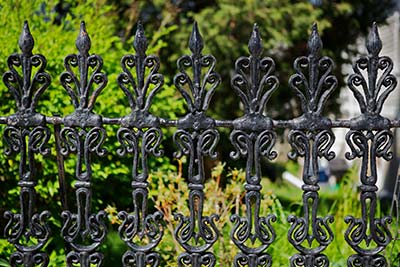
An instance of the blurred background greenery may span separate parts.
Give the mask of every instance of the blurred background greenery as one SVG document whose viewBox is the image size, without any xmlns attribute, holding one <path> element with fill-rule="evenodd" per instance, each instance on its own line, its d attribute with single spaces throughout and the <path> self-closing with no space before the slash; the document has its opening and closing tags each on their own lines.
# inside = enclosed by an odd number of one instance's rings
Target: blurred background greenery
<svg viewBox="0 0 400 267">
<path fill-rule="evenodd" d="M 64 70 L 63 58 L 70 53 L 76 53 L 75 43 L 81 19 L 86 21 L 87 29 L 92 41 L 91 53 L 99 54 L 104 59 L 104 71 L 108 74 L 109 83 L 98 99 L 95 112 L 107 117 L 121 117 L 129 113 L 129 107 L 122 91 L 118 87 L 116 79 L 121 70 L 119 61 L 124 54 L 133 53 L 132 42 L 138 20 L 142 20 L 149 43 L 148 54 L 155 54 L 161 58 L 160 72 L 166 79 L 163 88 L 153 101 L 151 113 L 164 118 L 175 119 L 186 113 L 186 106 L 172 83 L 173 76 L 177 73 L 176 60 L 189 52 L 187 44 L 193 21 L 197 20 L 205 43 L 204 54 L 213 54 L 217 60 L 216 71 L 222 75 L 222 82 L 212 100 L 208 114 L 216 119 L 233 119 L 243 115 L 238 99 L 230 88 L 230 79 L 233 73 L 235 60 L 240 56 L 248 56 L 247 43 L 254 23 L 259 24 L 264 46 L 264 54 L 272 57 L 276 63 L 276 72 L 281 84 L 270 100 L 266 111 L 273 119 L 289 119 L 301 114 L 299 103 L 287 86 L 288 77 L 293 73 L 292 63 L 297 56 L 306 54 L 306 44 L 312 23 L 317 21 L 324 45 L 323 54 L 332 57 L 336 63 L 335 74 L 339 80 L 339 89 L 344 83 L 345 74 L 341 72 L 342 67 L 355 52 L 351 46 L 359 35 L 365 35 L 373 20 L 382 24 L 396 4 L 391 0 L 350 0 L 322 1 L 321 5 L 313 6 L 310 1 L 280 0 L 257 1 L 253 0 L 152 1 L 110 0 L 65 1 L 57 0 L 5 0 L 0 3 L 0 74 L 8 70 L 6 58 L 12 53 L 19 52 L 17 43 L 24 20 L 28 20 L 35 42 L 34 53 L 44 54 L 48 60 L 47 71 L 52 75 L 52 83 L 39 102 L 38 111 L 49 116 L 55 113 L 65 116 L 73 111 L 67 94 L 60 84 L 59 77 Z M 105 266 L 119 266 L 126 247 L 120 240 L 116 231 L 118 224 L 116 213 L 120 210 L 131 210 L 130 177 L 131 159 L 117 157 L 114 152 L 118 145 L 116 137 L 116 127 L 107 126 L 108 137 L 106 146 L 110 153 L 104 158 L 95 160 L 93 167 L 93 211 L 104 210 L 108 211 L 110 232 L 106 243 L 101 249 L 106 255 Z M 229 217 L 233 211 L 241 211 L 243 207 L 244 162 L 234 162 L 228 157 L 232 148 L 228 141 L 229 130 L 222 129 L 218 160 L 207 163 L 208 176 L 205 214 L 216 213 L 221 214 L 220 229 L 223 234 L 214 249 L 220 266 L 230 266 L 237 250 L 229 239 L 230 222 Z M 172 237 L 173 226 L 172 215 L 177 210 L 187 213 L 186 200 L 187 189 L 184 181 L 185 165 L 173 159 L 172 154 L 175 150 L 171 138 L 174 129 L 166 129 L 163 144 L 164 156 L 150 161 L 151 175 L 151 209 L 160 209 L 165 215 L 166 227 L 165 236 L 157 250 L 163 256 L 161 266 L 176 266 L 175 257 L 181 250 Z M 279 219 L 275 224 L 278 238 L 269 251 L 273 256 L 275 266 L 288 266 L 288 258 L 296 252 L 285 238 L 289 225 L 286 221 L 287 214 L 301 212 L 301 191 L 279 179 L 283 170 L 291 169 L 294 174 L 299 174 L 298 165 L 283 161 L 273 163 L 263 162 L 265 176 L 262 214 L 276 213 Z M 358 215 L 360 209 L 354 185 L 358 175 L 356 169 L 351 169 L 347 174 L 337 190 L 322 192 L 320 213 L 324 215 L 331 213 L 335 214 L 334 232 L 337 236 L 326 252 L 334 266 L 345 266 L 346 259 L 352 252 L 342 239 L 346 226 L 342 219 L 348 214 Z M 64 244 L 59 234 L 61 225 L 59 188 L 54 148 L 51 155 L 46 161 L 38 157 L 38 207 L 50 210 L 52 214 L 51 225 L 54 233 L 46 249 L 51 255 L 51 266 L 64 266 Z M 17 186 L 18 168 L 18 157 L 9 158 L 0 153 L 0 215 L 6 210 L 18 211 L 19 191 Z M 17 111 L 14 101 L 4 84 L 0 84 L 0 115 L 8 115 Z M 73 190 L 75 157 L 70 157 L 66 163 L 70 210 L 74 208 Z M 8 266 L 7 260 L 13 249 L 3 237 L 0 241 L 0 266 Z M 327 106 L 327 115 L 334 116 L 339 110 L 334 94 Z M 0 218 L 0 229 L 4 229 L 5 221 Z M 285 134 L 281 133 L 280 141 L 284 142 Z M 0 142 L 0 150 L 5 149 Z M 54 139 L 50 145 L 54 147 Z"/>
</svg>

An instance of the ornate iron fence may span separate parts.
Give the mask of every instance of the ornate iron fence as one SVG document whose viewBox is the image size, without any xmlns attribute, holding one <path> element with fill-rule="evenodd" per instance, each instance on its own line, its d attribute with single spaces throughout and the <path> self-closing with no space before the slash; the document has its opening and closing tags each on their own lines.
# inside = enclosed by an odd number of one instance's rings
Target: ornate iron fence
<svg viewBox="0 0 400 267">
<path fill-rule="evenodd" d="M 245 215 L 234 214 L 231 218 L 234 226 L 230 237 L 239 250 L 233 266 L 271 266 L 273 260 L 267 250 L 276 238 L 273 223 L 277 218 L 272 214 L 260 215 L 261 183 L 260 158 L 274 159 L 278 154 L 274 149 L 277 128 L 289 129 L 288 141 L 292 148 L 288 158 L 304 157 L 303 180 L 303 217 L 289 216 L 288 220 L 291 224 L 287 237 L 298 253 L 291 257 L 289 266 L 329 266 L 329 260 L 324 251 L 334 238 L 331 226 L 333 216 L 318 217 L 319 188 L 318 179 L 318 158 L 334 159 L 335 154 L 330 150 L 335 140 L 332 128 L 349 128 L 345 138 L 350 150 L 345 156 L 350 160 L 361 157 L 360 192 L 362 215 L 359 219 L 349 215 L 345 219 L 349 225 L 344 238 L 355 252 L 348 260 L 348 266 L 387 266 L 387 261 L 381 253 L 392 239 L 388 226 L 391 217 L 377 218 L 377 173 L 376 158 L 390 160 L 393 156 L 390 150 L 394 137 L 391 129 L 400 127 L 399 120 L 390 120 L 380 115 L 385 100 L 398 84 L 392 73 L 393 64 L 390 58 L 379 55 L 382 45 L 376 25 L 372 26 L 367 42 L 368 55 L 358 58 L 353 64 L 354 73 L 348 78 L 348 86 L 362 109 L 360 116 L 346 120 L 331 120 L 321 114 L 327 100 L 338 83 L 332 72 L 335 63 L 328 57 L 321 55 L 322 43 L 315 24 L 308 42 L 308 55 L 297 58 L 294 63 L 295 74 L 290 77 L 289 85 L 300 99 L 303 113 L 300 117 L 285 121 L 274 120 L 263 113 L 270 97 L 280 84 L 274 73 L 275 64 L 272 58 L 262 56 L 262 44 L 257 25 L 253 30 L 248 47 L 251 55 L 237 59 L 231 85 L 243 104 L 245 115 L 232 121 L 214 119 L 206 115 L 210 101 L 222 78 L 214 71 L 216 60 L 212 55 L 202 55 L 203 41 L 195 22 L 189 41 L 190 55 L 184 55 L 177 62 L 179 72 L 174 78 L 174 84 L 186 101 L 188 109 L 187 115 L 177 120 L 164 119 L 148 112 L 153 98 L 163 86 L 163 76 L 157 72 L 161 63 L 157 57 L 146 55 L 147 43 L 142 26 L 138 25 L 134 43 L 136 54 L 122 56 L 122 72 L 118 77 L 118 85 L 126 95 L 131 111 L 129 115 L 117 118 L 107 118 L 95 113 L 93 109 L 96 99 L 107 84 L 107 77 L 102 71 L 103 62 L 100 56 L 90 53 L 90 39 L 82 22 L 76 45 L 78 53 L 67 56 L 64 61 L 66 71 L 61 74 L 60 81 L 70 97 L 75 111 L 64 117 L 42 115 L 35 110 L 41 95 L 51 83 L 49 74 L 45 72 L 46 60 L 44 56 L 32 53 L 34 41 L 26 22 L 19 40 L 21 54 L 12 54 L 8 59 L 9 70 L 3 76 L 3 80 L 15 99 L 17 110 L 15 114 L 0 117 L 0 123 L 6 125 L 4 136 L 7 156 L 14 153 L 20 154 L 19 168 L 20 210 L 17 214 L 7 211 L 4 215 L 7 221 L 4 233 L 10 243 L 14 244 L 16 250 L 9 259 L 12 266 L 48 266 L 50 257 L 42 251 L 51 236 L 48 220 L 51 215 L 35 205 L 35 187 L 38 178 L 35 171 L 36 154 L 49 154 L 48 142 L 52 134 L 49 126 L 53 125 L 60 176 L 64 175 L 63 160 L 72 153 L 76 154 L 75 192 L 77 210 L 62 210 L 63 224 L 61 234 L 68 247 L 66 258 L 67 266 L 101 266 L 104 257 L 98 249 L 107 235 L 104 212 L 91 210 L 92 188 L 91 179 L 92 175 L 91 160 L 93 155 L 103 156 L 106 152 L 102 145 L 106 138 L 105 124 L 119 125 L 117 136 L 121 145 L 116 154 L 133 158 L 132 181 L 133 213 L 121 211 L 118 215 L 122 222 L 118 232 L 128 248 L 122 259 L 124 266 L 158 266 L 161 258 L 154 250 L 163 237 L 162 216 L 160 212 L 148 214 L 148 156 L 161 157 L 162 127 L 176 127 L 173 138 L 178 150 L 175 157 L 188 156 L 189 214 L 177 214 L 174 236 L 185 251 L 177 259 L 179 266 L 218 266 L 215 256 L 209 250 L 217 240 L 219 233 L 215 223 L 219 215 L 204 216 L 203 211 L 205 174 L 203 161 L 205 156 L 216 157 L 215 149 L 220 137 L 218 127 L 231 128 L 230 140 L 234 148 L 231 157 L 235 159 L 243 158 L 246 162 Z M 65 198 L 65 187 L 61 184 L 61 196 Z"/>
</svg>

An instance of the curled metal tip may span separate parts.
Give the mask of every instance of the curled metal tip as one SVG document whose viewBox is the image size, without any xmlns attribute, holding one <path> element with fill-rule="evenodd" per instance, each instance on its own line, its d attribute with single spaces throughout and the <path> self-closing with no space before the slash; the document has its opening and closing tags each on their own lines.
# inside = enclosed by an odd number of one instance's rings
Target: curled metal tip
<svg viewBox="0 0 400 267">
<path fill-rule="evenodd" d="M 321 51 L 323 46 L 322 41 L 318 32 L 318 27 L 316 22 L 314 22 L 312 27 L 312 31 L 310 37 L 308 41 L 308 45 L 307 45 L 310 55 L 314 55 L 317 56 L 320 52 Z"/>
<path fill-rule="evenodd" d="M 23 29 L 20 36 L 19 41 L 18 43 L 21 50 L 24 54 L 32 54 L 32 52 L 34 45 L 34 40 L 29 28 L 28 22 L 25 19 Z"/>
<path fill-rule="evenodd" d="M 260 36 L 258 27 L 256 23 L 254 23 L 252 34 L 249 40 L 248 47 L 249 50 L 251 54 L 252 55 L 257 57 L 261 55 L 263 49 L 262 44 L 262 40 Z"/>
<path fill-rule="evenodd" d="M 82 21 L 80 25 L 80 32 L 77 39 L 76 40 L 76 46 L 80 54 L 88 54 L 89 51 L 91 46 L 91 41 L 88 34 L 86 30 L 86 26 L 84 21 Z"/>
<path fill-rule="evenodd" d="M 370 54 L 374 56 L 378 56 L 382 48 L 382 42 L 379 35 L 378 28 L 376 22 L 373 22 L 372 27 L 367 38 L 366 45 L 367 49 L 369 53 Z"/>
<path fill-rule="evenodd" d="M 198 26 L 196 20 L 193 25 L 192 31 L 191 34 L 189 41 L 189 47 L 193 54 L 201 54 L 201 52 L 204 46 L 202 37 L 199 31 Z"/>
<path fill-rule="evenodd" d="M 143 27 L 140 21 L 139 21 L 137 26 L 137 30 L 136 31 L 133 45 L 135 50 L 138 54 L 145 54 L 146 48 L 147 50 L 147 45 L 148 45 L 146 36 L 145 36 Z"/>
</svg>

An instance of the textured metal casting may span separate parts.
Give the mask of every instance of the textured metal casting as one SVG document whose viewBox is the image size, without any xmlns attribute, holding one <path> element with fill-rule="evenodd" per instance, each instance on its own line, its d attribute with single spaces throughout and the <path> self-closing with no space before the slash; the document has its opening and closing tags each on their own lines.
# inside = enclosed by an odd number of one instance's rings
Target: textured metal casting
<svg viewBox="0 0 400 267">
<path fill-rule="evenodd" d="M 354 267 L 359 266 L 369 267 L 376 266 L 383 267 L 388 265 L 384 256 L 380 254 L 391 241 L 392 237 L 389 229 L 390 217 L 376 218 L 377 196 L 375 192 L 379 189 L 376 185 L 377 179 L 377 158 L 388 160 L 392 159 L 393 155 L 390 149 L 393 143 L 393 133 L 390 129 L 391 124 L 389 119 L 385 118 L 380 115 L 384 102 L 397 85 L 396 79 L 391 73 L 394 64 L 389 57 L 379 56 L 382 46 L 377 27 L 374 23 L 365 44 L 369 55 L 358 58 L 353 64 L 354 73 L 348 78 L 348 85 L 360 106 L 361 116 L 350 120 L 350 130 L 346 135 L 346 141 L 352 151 L 345 154 L 347 159 L 351 160 L 357 157 L 362 159 L 361 164 L 360 180 L 361 184 L 360 188 L 361 192 L 360 199 L 362 210 L 361 219 L 350 215 L 344 218 L 349 225 L 344 237 L 356 253 L 348 258 L 348 266 Z M 362 75 L 364 70 L 367 75 Z M 378 72 L 382 73 L 379 77 Z"/>
<path fill-rule="evenodd" d="M 189 41 L 189 48 L 193 54 L 180 57 L 177 63 L 180 72 L 174 77 L 174 83 L 186 101 L 189 113 L 184 117 L 179 119 L 177 123 L 178 129 L 174 134 L 173 138 L 179 150 L 175 155 L 178 159 L 184 155 L 188 156 L 188 171 L 189 203 L 190 215 L 186 216 L 180 213 L 175 214 L 175 219 L 179 221 L 174 233 L 177 240 L 185 251 L 178 258 L 178 266 L 191 266 L 195 267 L 206 266 L 215 266 L 216 260 L 214 255 L 207 251 L 217 241 L 219 233 L 215 223 L 219 215 L 204 216 L 203 211 L 205 175 L 204 170 L 204 156 L 217 157 L 215 149 L 219 139 L 219 134 L 215 127 L 215 121 L 205 114 L 213 94 L 220 82 L 220 76 L 214 70 L 216 59 L 210 55 L 202 56 L 203 41 L 195 21 Z M 187 73 L 187 69 L 191 69 L 191 73 Z"/>
<path fill-rule="evenodd" d="M 330 161 L 336 155 L 330 151 L 336 137 L 331 130 L 331 121 L 320 114 L 328 98 L 337 85 L 337 79 L 332 75 L 333 61 L 328 57 L 321 57 L 322 43 L 315 23 L 308 41 L 308 56 L 302 56 L 296 59 L 294 63 L 295 74 L 290 77 L 289 84 L 300 99 L 303 115 L 293 120 L 292 130 L 289 132 L 288 139 L 292 149 L 288 156 L 292 159 L 299 157 L 304 157 L 303 176 L 303 217 L 289 216 L 288 220 L 291 224 L 288 234 L 288 241 L 300 252 L 290 258 L 290 266 L 309 266 L 316 267 L 329 266 L 329 259 L 322 253 L 333 239 L 333 234 L 329 224 L 333 222 L 333 216 L 318 217 L 319 187 L 318 182 L 318 159 L 323 157 Z"/>
<path fill-rule="evenodd" d="M 129 214 L 125 211 L 120 211 L 117 216 L 123 221 L 119 228 L 120 238 L 131 248 L 123 256 L 122 262 L 124 266 L 159 266 L 160 255 L 152 251 L 160 241 L 163 235 L 162 219 L 163 215 L 159 212 L 148 214 L 147 204 L 148 200 L 148 184 L 147 180 L 149 175 L 148 164 L 148 155 L 161 156 L 162 152 L 159 148 L 162 138 L 162 132 L 159 126 L 159 119 L 149 113 L 149 107 L 154 96 L 160 89 L 163 82 L 163 76 L 157 72 L 160 65 L 159 59 L 154 56 L 146 56 L 147 42 L 142 25 L 139 23 L 134 40 L 134 48 L 137 55 L 125 55 L 121 61 L 123 71 L 118 78 L 119 85 L 126 95 L 132 112 L 123 118 L 117 136 L 121 146 L 116 152 L 121 156 L 132 154 L 132 181 L 133 213 Z M 136 76 L 131 72 L 134 68 Z M 147 68 L 150 74 L 145 74 Z"/>
<path fill-rule="evenodd" d="M 49 211 L 36 212 L 37 207 L 35 203 L 36 193 L 35 188 L 38 179 L 35 164 L 35 154 L 49 155 L 50 151 L 47 145 L 51 135 L 49 129 L 45 123 L 45 117 L 35 111 L 39 98 L 48 87 L 51 80 L 49 74 L 45 72 L 47 62 L 43 55 L 33 54 L 34 41 L 26 21 L 19 40 L 19 46 L 22 52 L 21 54 L 12 54 L 7 61 L 10 70 L 3 74 L 3 81 L 15 99 L 17 112 L 7 117 L 7 125 L 4 131 L 5 155 L 19 154 L 19 162 L 20 210 L 18 214 L 10 211 L 5 211 L 4 216 L 7 221 L 4 234 L 8 241 L 14 245 L 17 251 L 11 254 L 9 261 L 11 266 L 32 266 L 36 265 L 47 266 L 50 258 L 42 250 L 50 238 L 50 228 L 47 222 L 50 216 Z M 20 73 L 16 68 L 20 68 Z"/>
<path fill-rule="evenodd" d="M 260 158 L 265 157 L 271 160 L 278 156 L 276 152 L 272 150 L 276 140 L 276 134 L 273 130 L 272 120 L 264 115 L 266 103 L 279 84 L 277 77 L 273 75 L 275 64 L 271 58 L 261 56 L 262 52 L 262 44 L 258 28 L 255 24 L 248 46 L 251 56 L 238 58 L 235 67 L 236 73 L 232 80 L 232 87 L 240 98 L 244 107 L 245 115 L 233 121 L 234 129 L 231 133 L 230 138 L 235 150 L 231 154 L 232 159 L 246 158 L 246 193 L 245 198 L 246 214 L 243 218 L 238 214 L 232 215 L 231 220 L 234 224 L 231 234 L 231 239 L 241 252 L 235 256 L 234 267 L 245 266 L 271 266 L 272 262 L 271 256 L 265 252 L 268 247 L 275 239 L 275 233 L 271 224 L 276 219 L 275 215 L 260 216 L 261 188 L 260 182 L 262 177 L 261 173 Z"/>
<path fill-rule="evenodd" d="M 60 131 L 61 143 L 61 155 L 67 156 L 72 153 L 77 153 L 75 176 L 77 180 L 75 184 L 76 204 L 76 212 L 69 210 L 63 211 L 61 215 L 63 219 L 62 236 L 71 249 L 66 258 L 67 266 L 72 266 L 76 264 L 80 266 L 101 265 L 103 260 L 103 255 L 96 250 L 104 241 L 107 231 L 105 223 L 106 212 L 92 213 L 91 207 L 92 197 L 92 187 L 91 180 L 93 175 L 91 166 L 93 153 L 99 156 L 105 155 L 106 151 L 102 146 L 106 136 L 106 132 L 102 125 L 102 117 L 92 112 L 97 97 L 107 83 L 107 78 L 101 71 L 103 63 L 99 55 L 89 55 L 91 43 L 83 21 L 82 21 L 79 35 L 76 41 L 76 46 L 79 52 L 67 56 L 64 61 L 66 72 L 62 73 L 60 79 L 61 83 L 68 93 L 75 109 L 73 113 L 64 118 L 64 127 Z M 77 73 L 72 69 L 77 67 Z"/>
<path fill-rule="evenodd" d="M 100 248 L 107 235 L 105 211 L 92 211 L 92 178 L 97 174 L 92 171 L 93 158 L 107 154 L 103 145 L 107 137 L 104 125 L 116 125 L 116 136 L 120 146 L 114 153 L 131 159 L 131 195 L 133 212 L 119 211 L 119 235 L 128 247 L 121 259 L 123 266 L 162 266 L 162 256 L 156 251 L 164 235 L 163 214 L 149 207 L 149 157 L 161 157 L 162 129 L 175 127 L 173 140 L 177 148 L 175 158 L 186 157 L 189 214 L 177 213 L 174 237 L 183 250 L 176 260 L 179 266 L 207 267 L 220 266 L 212 250 L 220 235 L 217 225 L 218 214 L 203 215 L 203 205 L 206 200 L 204 191 L 206 179 L 204 161 L 206 157 L 216 158 L 216 151 L 220 136 L 218 127 L 229 128 L 232 147 L 231 158 L 245 160 L 244 212 L 231 215 L 232 226 L 230 237 L 238 250 L 233 262 L 235 267 L 274 267 L 273 260 L 268 251 L 277 239 L 286 238 L 275 234 L 275 214 L 261 214 L 262 188 L 261 159 L 274 160 L 278 154 L 274 149 L 278 130 L 288 129 L 288 142 L 293 150 L 288 155 L 290 159 L 303 158 L 302 216 L 289 215 L 288 240 L 298 252 L 287 261 L 291 267 L 326 267 L 331 264 L 324 252 L 334 238 L 332 216 L 320 217 L 319 212 L 319 162 L 321 158 L 331 160 L 336 156 L 331 150 L 335 140 L 332 128 L 349 128 L 345 138 L 350 150 L 345 155 L 348 160 L 361 158 L 360 187 L 361 218 L 347 215 L 345 221 L 349 224 L 344 239 L 356 253 L 348 258 L 348 267 L 389 266 L 383 252 L 391 241 L 390 217 L 379 218 L 377 214 L 377 158 L 392 159 L 393 128 L 400 128 L 400 120 L 390 120 L 380 115 L 385 101 L 398 83 L 392 74 L 393 64 L 390 58 L 379 55 L 382 45 L 376 25 L 372 26 L 367 42 L 368 55 L 358 58 L 353 64 L 354 73 L 348 78 L 348 85 L 360 107 L 360 116 L 344 120 L 332 120 L 322 115 L 325 104 L 338 83 L 333 73 L 334 63 L 329 57 L 322 56 L 322 42 L 315 23 L 308 41 L 308 54 L 297 58 L 294 63 L 295 74 L 290 77 L 289 85 L 300 100 L 302 115 L 287 121 L 275 120 L 266 115 L 269 99 L 280 85 L 275 73 L 275 63 L 272 58 L 263 56 L 263 47 L 258 27 L 255 25 L 248 44 L 249 55 L 237 59 L 231 85 L 244 111 L 244 115 L 233 120 L 215 120 L 206 114 L 214 92 L 222 80 L 215 71 L 216 61 L 215 56 L 202 54 L 204 44 L 196 22 L 189 40 L 190 54 L 177 59 L 178 73 L 174 78 L 175 87 L 187 103 L 187 114 L 176 120 L 158 117 L 149 110 L 155 96 L 162 88 L 164 78 L 159 72 L 160 58 L 146 54 L 148 45 L 142 25 L 138 24 L 133 46 L 135 53 L 122 56 L 121 63 L 122 71 L 115 82 L 125 94 L 131 113 L 115 118 L 107 118 L 93 112 L 97 97 L 108 83 L 101 56 L 89 53 L 91 43 L 83 21 L 76 43 L 78 53 L 67 56 L 64 61 L 66 71 L 60 75 L 60 81 L 71 99 L 75 111 L 65 116 L 46 116 L 35 111 L 40 97 L 50 84 L 50 75 L 45 72 L 46 60 L 44 56 L 32 53 L 34 42 L 26 21 L 19 42 L 21 53 L 12 54 L 7 61 L 9 69 L 3 76 L 3 81 L 16 101 L 16 112 L 8 116 L 0 116 L 0 123 L 6 125 L 3 133 L 6 155 L 18 154 L 19 169 L 20 205 L 18 212 L 6 211 L 4 235 L 16 249 L 9 257 L 10 266 L 49 266 L 49 256 L 44 251 L 51 237 L 48 221 L 50 213 L 35 205 L 35 186 L 40 176 L 36 169 L 36 154 L 49 155 L 48 143 L 54 130 L 63 218 L 61 234 L 66 243 L 66 266 L 101 266 L 104 260 Z M 76 153 L 75 181 L 74 185 L 75 203 L 68 203 L 63 160 Z"/>
</svg>

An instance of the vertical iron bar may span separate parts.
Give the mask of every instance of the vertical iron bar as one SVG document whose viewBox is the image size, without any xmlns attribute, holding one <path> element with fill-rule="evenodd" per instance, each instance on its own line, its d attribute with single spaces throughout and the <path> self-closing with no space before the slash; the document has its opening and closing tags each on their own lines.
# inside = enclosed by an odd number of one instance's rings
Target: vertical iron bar
<svg viewBox="0 0 400 267">
<path fill-rule="evenodd" d="M 388 266 L 386 258 L 380 254 L 393 239 L 389 227 L 391 217 L 376 218 L 377 198 L 377 158 L 381 157 L 386 160 L 392 159 L 393 154 L 390 150 L 393 143 L 393 133 L 390 129 L 390 121 L 380 115 L 384 102 L 390 93 L 395 89 L 397 82 L 395 76 L 391 74 L 393 63 L 389 57 L 379 56 L 382 46 L 377 27 L 374 23 L 367 39 L 366 45 L 369 55 L 358 58 L 353 64 L 354 73 L 348 78 L 348 86 L 353 93 L 360 107 L 361 115 L 350 120 L 350 130 L 346 135 L 346 141 L 350 149 L 345 155 L 347 159 L 352 160 L 357 157 L 361 159 L 360 184 L 360 198 L 362 214 L 360 219 L 350 215 L 344 219 L 349 226 L 345 233 L 345 239 L 356 253 L 349 257 L 347 264 L 350 267 L 362 266 L 367 267 L 379 266 L 384 267 Z M 362 73 L 364 70 L 367 74 L 367 80 Z M 378 72 L 381 74 L 378 80 Z"/>
<path fill-rule="evenodd" d="M 101 72 L 103 64 L 101 57 L 97 55 L 89 55 L 91 43 L 83 21 L 80 27 L 80 32 L 76 41 L 76 46 L 78 50 L 78 54 L 69 55 L 65 58 L 64 63 L 66 70 L 60 77 L 60 82 L 67 91 L 75 108 L 74 112 L 64 118 L 64 126 L 59 133 L 61 147 L 60 151 L 63 156 L 67 156 L 72 152 L 77 152 L 75 192 L 77 209 L 75 213 L 68 210 L 62 211 L 63 225 L 61 231 L 62 237 L 71 248 L 66 257 L 67 267 L 73 266 L 77 264 L 82 267 L 88 267 L 92 265 L 101 266 L 103 261 L 103 254 L 97 251 L 98 247 L 104 242 L 107 232 L 105 222 L 106 212 L 91 213 L 92 197 L 92 171 L 91 164 L 93 155 L 104 156 L 107 151 L 102 147 L 107 133 L 103 127 L 102 117 L 92 111 L 97 97 L 107 84 L 107 76 Z M 78 75 L 73 71 L 72 67 L 78 68 Z M 89 77 L 89 69 L 93 70 Z"/>
<path fill-rule="evenodd" d="M 8 220 L 4 233 L 10 243 L 14 245 L 17 251 L 11 254 L 9 262 L 11 266 L 22 265 L 26 267 L 40 266 L 44 267 L 49 264 L 49 258 L 47 254 L 41 251 L 50 238 L 50 228 L 47 222 L 50 216 L 50 212 L 46 210 L 36 214 L 36 194 L 35 187 L 37 183 L 37 177 L 35 165 L 35 154 L 49 155 L 50 150 L 47 146 L 51 131 L 45 126 L 45 116 L 35 112 L 38 99 L 51 82 L 50 76 L 44 71 L 47 62 L 44 56 L 38 54 L 33 55 L 34 40 L 30 32 L 28 24 L 26 20 L 19 40 L 19 44 L 22 54 L 12 54 L 8 59 L 9 70 L 3 76 L 3 81 L 14 97 L 17 105 L 17 112 L 7 117 L 7 125 L 4 132 L 4 139 L 6 147 L 4 153 L 8 155 L 19 153 L 20 157 L 19 167 L 20 205 L 20 214 L 9 211 L 4 212 L 4 218 Z M 22 76 L 15 70 L 20 66 Z M 33 66 L 37 67 L 37 71 L 33 70 Z"/>
<path fill-rule="evenodd" d="M 332 73 L 334 63 L 330 58 L 319 56 L 322 49 L 322 42 L 318 33 L 317 25 L 314 23 L 308 43 L 308 55 L 297 58 L 294 63 L 296 73 L 290 77 L 289 84 L 300 99 L 303 115 L 295 119 L 288 136 L 289 143 L 292 147 L 292 151 L 288 155 L 290 159 L 295 159 L 299 156 L 304 158 L 304 162 L 302 179 L 304 183 L 302 187 L 303 193 L 303 217 L 291 215 L 287 218 L 291 225 L 288 234 L 288 241 L 300 252 L 290 258 L 290 267 L 303 266 L 310 267 L 329 266 L 329 258 L 322 253 L 333 240 L 333 233 L 329 224 L 333 222 L 333 216 L 318 217 L 319 189 L 318 173 L 319 169 L 318 158 L 325 157 L 328 161 L 335 157 L 335 153 L 330 151 L 335 139 L 334 135 L 331 129 L 332 125 L 330 119 L 323 117 L 321 113 L 328 98 L 337 85 L 336 77 Z"/>
<path fill-rule="evenodd" d="M 246 183 L 244 187 L 246 191 L 245 198 L 246 216 L 241 217 L 239 213 L 232 215 L 233 228 L 231 232 L 231 238 L 234 244 L 242 251 L 235 256 L 234 267 L 248 266 L 253 267 L 261 266 L 268 267 L 272 265 L 272 257 L 265 251 L 275 239 L 275 233 L 272 227 L 272 222 L 276 220 L 276 216 L 271 214 L 260 218 L 261 188 L 261 172 L 260 159 L 264 156 L 270 160 L 277 156 L 276 152 L 272 150 L 276 140 L 276 134 L 273 130 L 272 120 L 264 115 L 265 106 L 272 93 L 276 90 L 279 84 L 277 77 L 273 75 L 275 64 L 271 58 L 261 58 L 262 50 L 262 44 L 257 25 L 255 25 L 248 45 L 250 57 L 240 57 L 235 64 L 235 74 L 231 81 L 232 87 L 241 99 L 245 110 L 245 115 L 233 121 L 234 130 L 231 132 L 230 139 L 236 151 L 230 153 L 233 159 L 246 158 Z"/>
<path fill-rule="evenodd" d="M 218 238 L 219 233 L 215 223 L 218 218 L 217 214 L 213 214 L 209 217 L 203 215 L 204 189 L 205 178 L 204 169 L 204 156 L 209 156 L 214 159 L 217 155 L 214 150 L 219 139 L 219 134 L 215 127 L 215 121 L 205 114 L 214 91 L 220 82 L 220 77 L 214 70 L 216 59 L 210 55 L 203 56 L 201 53 L 204 45 L 196 22 L 195 21 L 189 41 L 189 47 L 192 53 L 190 56 L 186 55 L 179 58 L 177 64 L 180 72 L 174 77 L 174 83 L 184 98 L 188 106 L 189 113 L 184 117 L 179 119 L 177 123 L 178 129 L 174 134 L 173 139 L 179 150 L 175 155 L 178 159 L 183 155 L 188 155 L 188 172 L 189 204 L 190 216 L 185 216 L 180 213 L 175 215 L 175 219 L 179 221 L 174 233 L 176 239 L 185 251 L 178 258 L 178 266 L 191 266 L 195 267 L 206 266 L 214 266 L 216 262 L 215 257 L 212 253 L 207 250 L 211 248 Z M 187 68 L 192 68 L 192 73 L 191 77 L 186 71 Z M 207 69 L 206 74 L 202 75 L 202 69 Z"/>
<path fill-rule="evenodd" d="M 118 84 L 126 95 L 132 112 L 121 119 L 121 126 L 118 130 L 117 137 L 121 146 L 116 152 L 121 156 L 132 153 L 132 191 L 133 211 L 132 215 L 125 211 L 119 211 L 118 216 L 122 222 L 118 229 L 121 238 L 129 248 L 122 257 L 123 266 L 136 266 L 141 267 L 150 266 L 154 267 L 159 265 L 160 255 L 153 251 L 163 237 L 162 213 L 157 211 L 153 214 L 148 214 L 148 179 L 149 175 L 148 164 L 148 155 L 161 156 L 162 152 L 159 148 L 162 138 L 162 132 L 159 125 L 160 123 L 158 118 L 149 113 L 150 104 L 156 93 L 160 90 L 163 83 L 163 76 L 157 72 L 161 63 L 156 56 L 146 56 L 147 42 L 142 25 L 139 23 L 135 36 L 134 43 L 135 55 L 125 55 L 121 61 L 122 72 L 118 77 Z M 136 77 L 131 73 L 134 67 L 136 72 Z M 149 74 L 145 75 L 147 69 Z"/>
<path fill-rule="evenodd" d="M 61 125 L 59 124 L 55 124 L 54 127 L 54 131 L 56 150 L 57 167 L 58 171 L 58 179 L 60 188 L 60 192 L 61 206 L 63 211 L 69 210 L 68 206 L 67 195 L 67 186 L 65 177 L 64 158 L 62 154 L 61 153 L 62 146 L 61 145 L 61 138 L 60 134 L 61 130 Z M 58 113 L 53 116 L 59 117 Z"/>
</svg>

